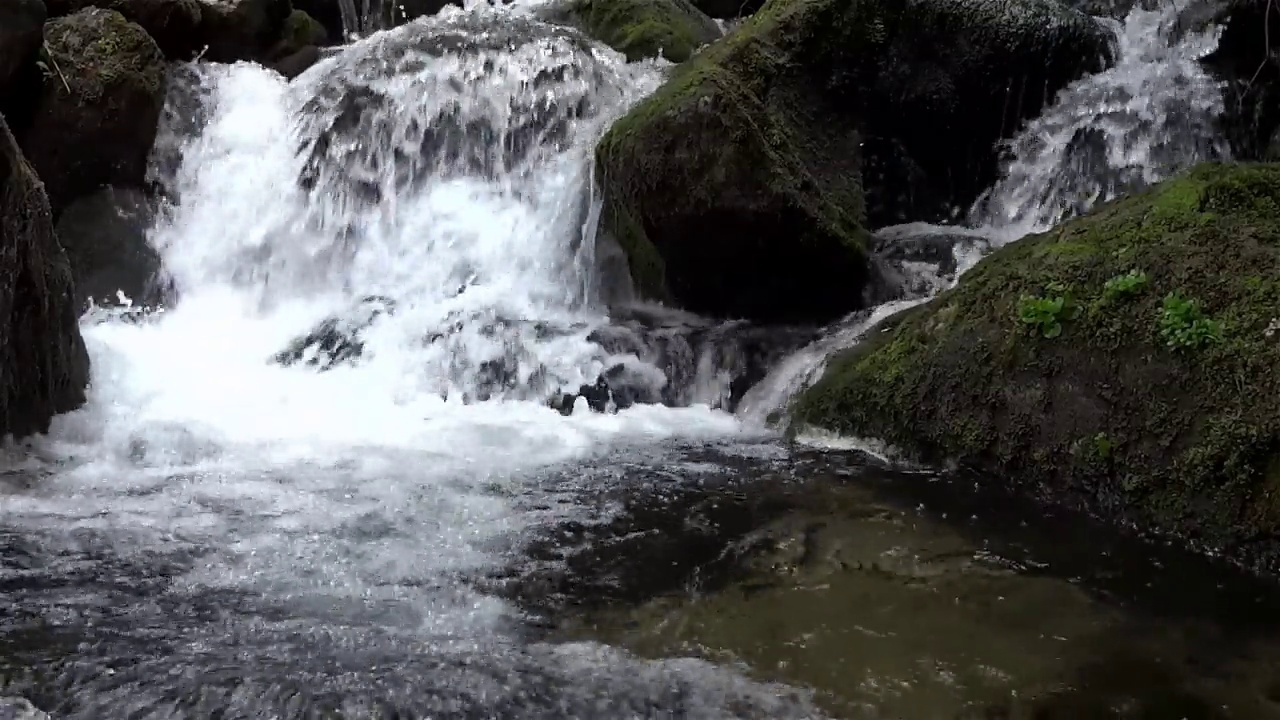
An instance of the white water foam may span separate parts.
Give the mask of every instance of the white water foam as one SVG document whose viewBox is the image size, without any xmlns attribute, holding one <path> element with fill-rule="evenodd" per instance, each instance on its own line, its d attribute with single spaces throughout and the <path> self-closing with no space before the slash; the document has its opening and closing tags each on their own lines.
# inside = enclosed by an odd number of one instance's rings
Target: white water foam
<svg viewBox="0 0 1280 720">
<path fill-rule="evenodd" d="M 621 56 L 566 32 L 481 9 L 449 13 L 371 37 L 313 68 L 293 83 L 249 64 L 198 67 L 209 99 L 206 124 L 194 139 L 159 142 L 182 149 L 182 164 L 170 184 L 180 203 L 163 217 L 152 238 L 174 282 L 179 301 L 147 322 L 85 322 L 94 375 L 87 406 L 57 419 L 48 437 L 34 440 L 22 468 L 45 476 L 37 485 L 4 494 L 0 524 L 71 552 L 89 532 L 94 545 L 124 558 L 190 549 L 201 561 L 173 581 L 168 591 L 193 596 L 221 589 L 356 611 L 374 602 L 398 608 L 378 621 L 448 642 L 472 642 L 511 621 L 506 606 L 469 590 L 456 576 L 503 563 L 492 543 L 532 522 L 525 503 L 540 469 L 599 458 L 629 446 L 737 436 L 743 428 L 734 417 L 705 408 L 636 407 L 616 414 L 560 414 L 545 404 L 553 391 L 592 379 L 603 369 L 601 351 L 585 338 L 605 317 L 591 302 L 590 152 L 608 122 L 661 82 L 662 65 L 625 62 Z M 393 297 L 396 309 L 369 330 L 360 361 L 325 371 L 273 362 L 273 355 L 321 321 L 370 293 Z M 489 402 L 474 402 L 483 365 L 514 361 L 516 380 L 499 388 Z"/>
</svg>

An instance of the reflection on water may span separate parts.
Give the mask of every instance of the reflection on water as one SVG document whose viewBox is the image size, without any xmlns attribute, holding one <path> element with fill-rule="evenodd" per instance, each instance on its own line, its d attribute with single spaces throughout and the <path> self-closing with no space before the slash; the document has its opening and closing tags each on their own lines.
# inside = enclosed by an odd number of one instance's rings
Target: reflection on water
<svg viewBox="0 0 1280 720">
<path fill-rule="evenodd" d="M 630 478 L 640 497 L 658 495 L 668 511 L 679 509 L 683 522 L 668 522 L 656 540 L 610 514 L 612 531 L 627 530 L 611 551 L 601 551 L 606 539 L 597 535 L 579 551 L 610 571 L 612 588 L 625 587 L 629 574 L 655 573 L 654 564 L 677 570 L 648 597 L 596 591 L 565 599 L 586 611 L 559 614 L 556 637 L 603 639 L 649 657 L 692 656 L 743 668 L 754 677 L 816 689 L 818 704 L 838 718 L 1280 718 L 1280 595 L 1273 586 L 1170 548 L 1149 546 L 1089 521 L 974 488 L 974 478 L 950 479 L 880 470 L 856 455 L 800 451 L 785 463 L 760 464 L 722 458 L 694 484 L 686 470 L 681 501 L 655 476 Z M 681 535 L 692 539 L 701 562 L 674 562 L 658 548 L 678 544 Z M 714 549 L 708 541 L 707 523 L 722 523 L 726 531 Z"/>
</svg>

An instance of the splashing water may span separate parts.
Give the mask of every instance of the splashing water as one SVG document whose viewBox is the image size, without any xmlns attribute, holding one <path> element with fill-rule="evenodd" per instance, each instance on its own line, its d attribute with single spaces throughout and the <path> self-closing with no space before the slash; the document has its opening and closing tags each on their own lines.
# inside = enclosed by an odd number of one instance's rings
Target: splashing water
<svg viewBox="0 0 1280 720">
<path fill-rule="evenodd" d="M 1102 202 L 1157 182 L 1202 161 L 1228 158 L 1230 149 L 1215 126 L 1223 107 L 1220 82 L 1210 77 L 1198 61 L 1217 47 L 1220 27 L 1181 35 L 1177 18 L 1192 0 L 1176 0 L 1149 11 L 1136 7 L 1122 23 L 1115 23 L 1119 54 L 1115 67 L 1078 81 L 1062 91 L 1044 114 L 1032 121 L 1007 144 L 1008 159 L 999 181 L 981 197 L 969 214 L 973 223 L 989 228 L 1003 242 L 1047 229 Z"/>
<path fill-rule="evenodd" d="M 13 657 L 25 658 L 58 687 L 59 718 L 230 716 L 377 717 L 410 709 L 446 717 L 627 717 L 656 708 L 708 717 L 728 716 L 721 704 L 759 708 L 754 717 L 814 717 L 797 702 L 701 663 L 645 664 L 596 647 L 528 645 L 518 613 L 472 581 L 509 563 L 520 533 L 547 518 L 539 490 L 546 473 L 566 464 L 616 463 L 638 444 L 661 457 L 666 440 L 711 441 L 743 434 L 735 418 L 703 408 L 638 407 L 616 415 L 556 413 L 546 402 L 556 391 L 594 378 L 609 358 L 587 336 L 606 319 L 593 302 L 591 151 L 606 125 L 662 80 L 660 64 L 635 63 L 569 32 L 492 8 L 447 12 L 359 41 L 290 83 L 255 65 L 197 65 L 181 70 L 155 151 L 154 177 L 174 200 L 152 233 L 177 298 L 163 313 L 114 319 L 97 312 L 84 323 L 95 372 L 87 407 L 57 419 L 50 434 L 6 458 L 24 482 L 0 478 L 0 554 L 20 562 L 22 581 L 5 585 L 6 601 L 24 610 L 0 620 L 6 639 L 36 633 L 32 646 L 0 652 L 0 679 L 13 676 Z M 344 317 L 371 295 L 386 299 L 364 316 L 359 357 L 326 370 L 278 361 L 280 352 L 327 318 Z"/>
<path fill-rule="evenodd" d="M 1215 124 L 1223 109 L 1221 83 L 1210 77 L 1198 61 L 1217 47 L 1220 27 L 1187 34 L 1178 25 L 1178 17 L 1193 0 L 1175 0 L 1150 11 L 1137 7 L 1121 22 L 1098 20 L 1114 25 L 1119 59 L 1113 68 L 1079 80 L 1062 90 L 1047 109 L 1006 143 L 1007 160 L 999 180 L 979 198 L 969 213 L 969 229 L 919 224 L 884 229 L 902 236 L 970 236 L 978 242 L 959 242 L 953 247 L 956 267 L 938 289 L 952 285 L 991 249 L 1053 226 L 1120 195 L 1149 186 L 1199 162 L 1229 158 L 1229 146 Z M 921 296 L 852 315 L 829 329 L 826 337 L 800 350 L 777 367 L 746 396 L 738 413 L 757 422 L 781 410 L 792 396 L 821 376 L 830 353 L 852 346 L 888 316 L 929 299 Z"/>
</svg>

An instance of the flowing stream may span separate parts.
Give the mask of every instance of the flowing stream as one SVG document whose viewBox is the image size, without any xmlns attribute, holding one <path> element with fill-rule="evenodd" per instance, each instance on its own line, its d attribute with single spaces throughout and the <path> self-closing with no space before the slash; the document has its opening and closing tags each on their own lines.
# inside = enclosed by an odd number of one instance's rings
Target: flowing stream
<svg viewBox="0 0 1280 720">
<path fill-rule="evenodd" d="M 696 526 L 700 511 L 680 499 L 730 481 L 803 483 L 854 473 L 843 460 L 797 458 L 764 421 L 821 368 L 821 358 L 910 300 L 854 317 L 818 338 L 799 330 L 763 361 L 738 331 L 643 308 L 626 324 L 599 301 L 609 291 L 596 252 L 590 153 L 607 124 L 662 82 L 662 63 L 625 63 L 619 54 L 531 18 L 524 8 L 478 5 L 361 39 L 289 83 L 259 66 L 196 64 L 175 74 L 152 172 L 172 201 L 151 232 L 173 291 L 164 310 L 94 309 L 83 321 L 94 369 L 87 406 L 57 419 L 48 436 L 7 448 L 0 480 L 0 606 L 0 695 L 22 696 L 59 718 L 675 718 L 958 717 L 955 694 L 922 694 L 926 715 L 865 702 L 857 713 L 814 696 L 830 690 L 819 678 L 764 673 L 685 645 L 645 653 L 625 637 L 548 631 L 575 616 L 574 603 L 631 591 L 641 603 L 684 563 L 715 560 L 730 532 Z M 1080 191 L 1046 179 L 1096 182 L 1095 200 L 1222 149 L 1180 143 L 1180 130 L 1212 115 L 1216 94 L 1189 60 L 1212 40 L 1199 37 L 1162 49 L 1153 31 L 1167 14 L 1137 13 L 1122 30 L 1124 56 L 1116 69 L 1077 84 L 1011 145 L 1015 159 L 980 211 L 986 225 L 1048 224 L 1081 207 L 1061 205 Z M 611 368 L 624 368 L 667 402 L 597 414 L 572 395 Z M 564 549 L 590 531 L 650 542 L 610 560 L 603 540 L 577 556 Z M 712 528 L 779 518 L 785 504 L 713 519 Z M 952 276 L 993 243 L 990 227 L 975 232 Z M 911 686 L 893 663 L 857 672 Z M 1078 144 L 1089 144 L 1107 170 L 1071 159 Z M 915 500 L 882 509 L 908 518 Z M 924 531 L 894 547 L 932 542 Z M 668 513 L 645 521 L 646 501 Z M 1141 102 L 1151 94 L 1182 107 Z M 991 663 L 1026 661 L 1016 651 Z"/>
</svg>

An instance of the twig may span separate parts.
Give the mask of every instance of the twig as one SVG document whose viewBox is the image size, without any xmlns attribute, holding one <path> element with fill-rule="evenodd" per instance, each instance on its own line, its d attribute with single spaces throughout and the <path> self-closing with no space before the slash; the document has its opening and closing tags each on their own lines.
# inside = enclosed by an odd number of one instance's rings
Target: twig
<svg viewBox="0 0 1280 720">
<path fill-rule="evenodd" d="M 55 71 L 58 75 L 64 86 L 69 96 L 71 92 L 68 82 L 60 69 L 57 62 L 49 48 L 46 39 L 43 43 L 44 50 L 46 55 L 49 59 Z"/>
</svg>

